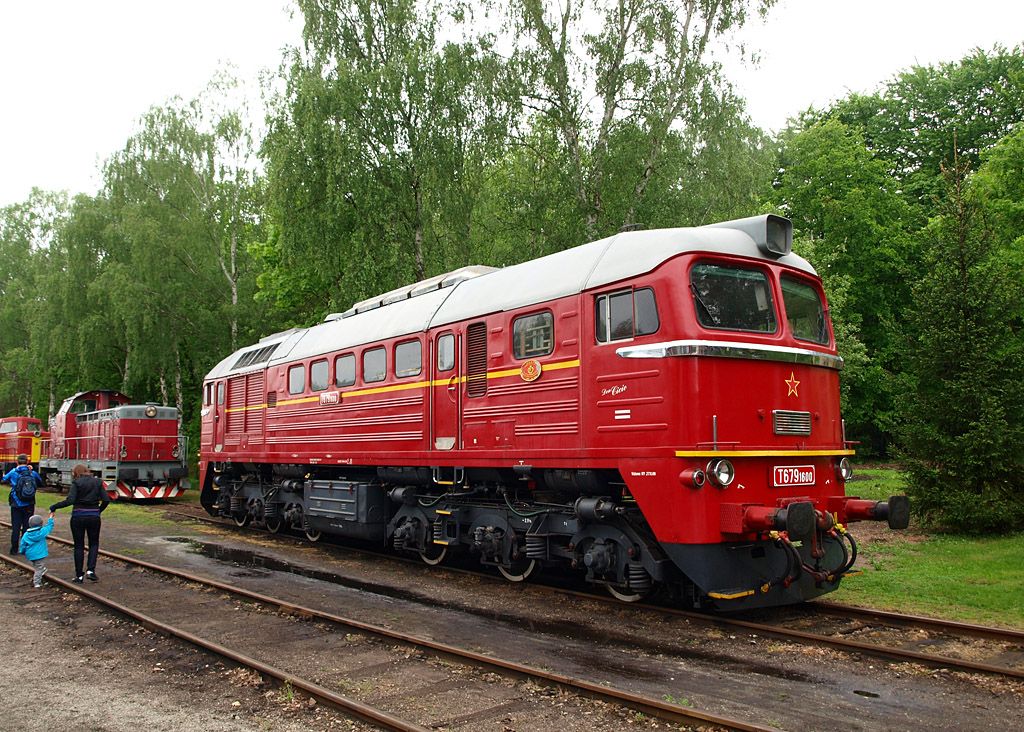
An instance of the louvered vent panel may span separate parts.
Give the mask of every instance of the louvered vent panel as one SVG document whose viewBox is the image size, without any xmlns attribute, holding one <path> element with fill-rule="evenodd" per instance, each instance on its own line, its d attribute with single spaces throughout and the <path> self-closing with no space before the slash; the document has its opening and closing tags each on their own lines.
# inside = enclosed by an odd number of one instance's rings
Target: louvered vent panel
<svg viewBox="0 0 1024 732">
<path fill-rule="evenodd" d="M 246 392 L 246 376 L 239 376 L 228 379 L 227 420 L 226 432 L 231 433 L 241 433 L 244 429 L 245 410 L 244 412 Z"/>
<path fill-rule="evenodd" d="M 773 410 L 773 417 L 774 433 L 777 435 L 794 435 L 807 436 L 811 435 L 811 414 L 808 412 L 802 412 L 782 410 Z"/>
<path fill-rule="evenodd" d="M 471 397 L 485 396 L 487 389 L 487 328 L 484 322 L 470 324 L 467 329 L 467 352 L 468 356 L 467 373 L 467 394 Z"/>
<path fill-rule="evenodd" d="M 246 376 L 246 404 L 248 408 L 245 413 L 245 431 L 252 436 L 259 435 L 263 431 L 264 411 L 262 407 L 264 395 L 264 373 L 262 372 L 251 373 Z"/>
</svg>

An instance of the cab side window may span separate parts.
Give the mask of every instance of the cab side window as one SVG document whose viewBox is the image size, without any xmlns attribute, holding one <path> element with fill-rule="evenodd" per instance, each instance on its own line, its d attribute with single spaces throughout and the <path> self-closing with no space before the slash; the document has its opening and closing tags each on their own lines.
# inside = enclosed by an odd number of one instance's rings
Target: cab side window
<svg viewBox="0 0 1024 732">
<path fill-rule="evenodd" d="M 596 341 L 602 343 L 631 339 L 637 336 L 653 334 L 659 329 L 660 323 L 654 293 L 650 287 L 634 290 L 627 290 L 598 296 L 595 303 Z"/>
</svg>

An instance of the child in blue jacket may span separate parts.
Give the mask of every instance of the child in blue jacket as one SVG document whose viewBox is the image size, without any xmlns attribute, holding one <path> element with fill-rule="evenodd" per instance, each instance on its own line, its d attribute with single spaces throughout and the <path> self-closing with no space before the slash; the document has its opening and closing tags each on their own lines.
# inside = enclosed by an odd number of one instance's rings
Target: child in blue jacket
<svg viewBox="0 0 1024 732">
<path fill-rule="evenodd" d="M 33 583 L 34 588 L 41 588 L 43 575 L 47 572 L 45 561 L 48 556 L 47 535 L 52 531 L 54 524 L 54 513 L 50 512 L 48 521 L 44 527 L 42 517 L 38 515 L 32 515 L 29 520 L 29 529 L 22 536 L 19 547 L 20 553 L 24 554 L 26 558 L 32 562 L 34 568 Z"/>
</svg>

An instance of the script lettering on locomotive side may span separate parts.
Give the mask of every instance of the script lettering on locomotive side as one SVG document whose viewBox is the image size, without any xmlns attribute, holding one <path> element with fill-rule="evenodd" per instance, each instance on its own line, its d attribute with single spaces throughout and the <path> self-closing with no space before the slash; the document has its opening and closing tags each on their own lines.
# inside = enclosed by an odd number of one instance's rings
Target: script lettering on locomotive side
<svg viewBox="0 0 1024 732">
<path fill-rule="evenodd" d="M 628 386 L 624 384 L 614 386 L 602 389 L 601 396 L 616 396 L 623 393 L 627 390 Z"/>
<path fill-rule="evenodd" d="M 774 487 L 799 486 L 813 486 L 815 483 L 815 469 L 813 465 L 805 465 L 801 466 L 774 466 Z"/>
</svg>

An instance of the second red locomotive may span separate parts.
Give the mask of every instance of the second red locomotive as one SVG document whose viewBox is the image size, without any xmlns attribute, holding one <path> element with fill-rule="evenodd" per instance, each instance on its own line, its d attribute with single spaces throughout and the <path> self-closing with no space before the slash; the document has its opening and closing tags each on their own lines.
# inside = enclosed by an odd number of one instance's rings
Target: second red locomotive
<svg viewBox="0 0 1024 732">
<path fill-rule="evenodd" d="M 55 416 L 51 418 L 50 439 L 43 444 L 44 457 L 40 461 L 40 473 L 50 483 L 66 487 L 70 485 L 72 468 L 79 463 L 85 464 L 91 472 L 105 482 L 112 498 L 141 499 L 161 499 L 178 497 L 189 487 L 185 439 L 179 432 L 178 409 L 154 404 L 132 404 L 128 396 L 112 390 L 94 390 L 76 394 L 65 400 Z"/>
<path fill-rule="evenodd" d="M 905 528 L 909 513 L 905 496 L 878 503 L 845 496 L 851 450 L 840 413 L 838 374 L 841 367 L 819 278 L 805 260 L 791 253 L 792 227 L 785 218 L 763 216 L 704 227 L 628 232 L 505 269 L 470 267 L 371 298 L 310 328 L 279 333 L 229 355 L 209 373 L 204 384 L 200 460 L 201 501 L 208 511 L 277 530 L 292 525 L 314 540 L 324 532 L 385 543 L 434 565 L 453 552 L 467 553 L 516 582 L 543 566 L 573 568 L 624 601 L 639 599 L 659 587 L 686 604 L 733 609 L 798 602 L 835 589 L 857 554 L 845 524 L 870 518 Z"/>
</svg>

